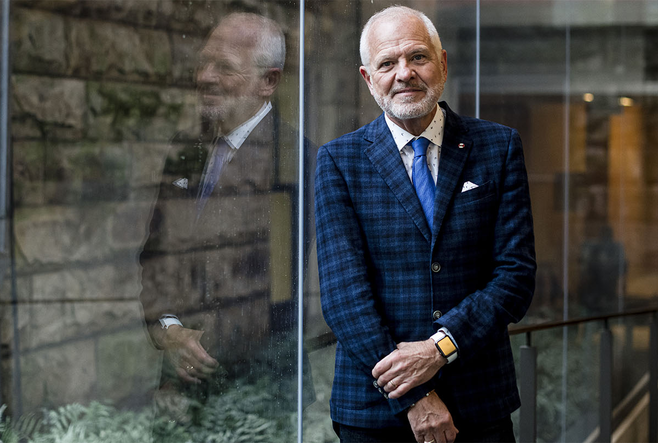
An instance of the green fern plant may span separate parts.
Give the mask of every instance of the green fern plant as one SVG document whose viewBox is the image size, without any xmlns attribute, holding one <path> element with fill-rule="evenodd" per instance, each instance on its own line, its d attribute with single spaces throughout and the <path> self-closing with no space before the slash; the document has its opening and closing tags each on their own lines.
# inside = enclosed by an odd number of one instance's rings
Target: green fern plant
<svg viewBox="0 0 658 443">
<path fill-rule="evenodd" d="M 7 405 L 2 405 L 0 408 L 0 443 L 18 443 L 24 440 L 28 440 L 35 434 L 36 434 L 41 425 L 41 420 L 37 418 L 34 414 L 29 414 L 21 417 L 13 422 L 10 417 L 5 417 L 4 415 Z"/>
</svg>

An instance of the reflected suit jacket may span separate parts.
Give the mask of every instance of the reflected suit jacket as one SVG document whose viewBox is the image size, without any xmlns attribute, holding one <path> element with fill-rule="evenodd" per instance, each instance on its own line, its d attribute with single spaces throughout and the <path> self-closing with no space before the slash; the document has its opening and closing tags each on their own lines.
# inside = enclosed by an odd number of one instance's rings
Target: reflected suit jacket
<svg viewBox="0 0 658 443">
<path fill-rule="evenodd" d="M 172 140 L 168 149 L 158 195 L 153 210 L 149 228 L 149 235 L 140 257 L 142 268 L 142 286 L 141 299 L 148 328 L 160 328 L 158 320 L 162 314 L 176 314 L 186 327 L 205 331 L 201 342 L 225 369 L 250 361 L 255 354 L 269 347 L 268 340 L 274 330 L 296 330 L 295 298 L 291 293 L 295 286 L 293 244 L 273 241 L 278 232 L 294 229 L 284 221 L 296 219 L 296 193 L 297 133 L 290 128 L 280 124 L 273 110 L 262 119 L 222 170 L 219 180 L 201 211 L 197 200 L 207 159 L 213 147 L 212 130 L 203 132 L 196 140 L 186 140 L 179 134 Z M 276 261 L 291 264 L 284 274 L 275 276 L 271 268 Z M 286 296 L 273 299 L 272 290 L 276 283 L 291 290 Z M 292 174 L 282 172 L 292 167 Z"/>
<path fill-rule="evenodd" d="M 535 271 L 534 242 L 528 184 L 520 138 L 515 130 L 492 122 L 458 116 L 443 101 L 439 104 L 447 113 L 437 181 L 433 222 L 435 229 L 431 233 L 383 114 L 371 123 L 319 148 L 316 173 L 316 219 L 322 307 L 325 318 L 338 340 L 331 403 L 332 420 L 348 425 L 373 428 L 405 425 L 407 408 L 434 388 L 446 404 L 456 423 L 486 423 L 507 416 L 520 405 L 507 326 L 522 319 L 533 296 Z M 445 367 L 431 380 L 397 399 L 385 399 L 374 386 L 371 371 L 377 362 L 395 349 L 397 343 L 426 340 L 440 327 L 448 327 L 459 348 L 459 358 Z M 479 185 L 467 191 L 466 181 Z"/>
</svg>

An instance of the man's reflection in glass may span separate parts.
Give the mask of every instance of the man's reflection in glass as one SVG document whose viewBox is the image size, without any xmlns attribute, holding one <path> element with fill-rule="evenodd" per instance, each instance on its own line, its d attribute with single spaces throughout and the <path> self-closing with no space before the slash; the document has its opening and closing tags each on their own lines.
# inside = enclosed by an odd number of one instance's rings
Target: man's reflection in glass
<svg viewBox="0 0 658 443">
<path fill-rule="evenodd" d="M 149 236 L 140 258 L 142 266 L 142 302 L 150 336 L 157 347 L 165 351 L 161 394 L 178 420 L 188 420 L 194 416 L 194 405 L 203 405 L 209 396 L 263 382 L 272 399 L 269 408 L 273 411 L 296 410 L 296 326 L 294 297 L 273 300 L 274 280 L 292 290 L 295 286 L 292 268 L 284 275 L 273 276 L 271 262 L 283 257 L 294 263 L 294 244 L 275 238 L 274 232 L 293 231 L 296 186 L 283 182 L 282 172 L 296 161 L 297 132 L 279 121 L 270 101 L 280 82 L 285 58 L 284 35 L 276 22 L 255 14 L 237 13 L 226 16 L 210 34 L 200 54 L 196 76 L 199 110 L 202 123 L 201 135 L 193 140 L 186 140 L 184 131 L 172 139 L 150 225 Z"/>
</svg>

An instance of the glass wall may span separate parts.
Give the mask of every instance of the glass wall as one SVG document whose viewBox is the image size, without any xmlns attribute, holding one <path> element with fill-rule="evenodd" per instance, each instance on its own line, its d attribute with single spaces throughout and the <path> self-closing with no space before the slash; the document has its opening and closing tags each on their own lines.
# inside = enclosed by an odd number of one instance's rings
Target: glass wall
<svg viewBox="0 0 658 443">
<path fill-rule="evenodd" d="M 2 266 L 2 401 L 14 435 L 59 442 L 67 435 L 74 441 L 208 441 L 296 441 L 298 396 L 298 250 L 300 173 L 299 110 L 299 2 L 113 1 L 3 1 L 9 8 L 11 177 L 5 184 L 11 197 L 11 266 Z M 300 397 L 307 403 L 313 401 L 313 385 L 309 381 Z M 14 442 L 7 432 L 0 439 Z"/>
<path fill-rule="evenodd" d="M 658 290 L 658 90 L 658 5 L 652 0 L 405 0 L 293 0 L 95 0 L 3 0 L 3 104 L 0 113 L 0 359 L 0 416 L 12 419 L 0 429 L 0 440 L 22 435 L 37 441 L 57 441 L 67 434 L 71 441 L 206 441 L 335 442 L 329 412 L 334 348 L 321 314 L 313 218 L 313 170 L 317 147 L 374 119 L 380 112 L 358 72 L 360 30 L 373 13 L 391 4 L 404 4 L 425 12 L 435 22 L 448 55 L 448 80 L 443 97 L 454 111 L 517 127 L 524 144 L 533 208 L 538 263 L 537 292 L 524 324 L 605 314 L 654 304 Z M 596 388 L 590 368 L 583 369 L 583 354 L 596 359 L 597 327 L 589 325 L 541 333 L 540 417 L 540 441 L 585 439 L 595 427 Z M 615 388 L 615 405 L 643 380 L 647 326 L 641 321 L 613 325 L 616 349 L 635 360 L 635 368 L 616 367 L 626 380 Z M 276 44 L 256 45 L 259 36 Z"/>
</svg>

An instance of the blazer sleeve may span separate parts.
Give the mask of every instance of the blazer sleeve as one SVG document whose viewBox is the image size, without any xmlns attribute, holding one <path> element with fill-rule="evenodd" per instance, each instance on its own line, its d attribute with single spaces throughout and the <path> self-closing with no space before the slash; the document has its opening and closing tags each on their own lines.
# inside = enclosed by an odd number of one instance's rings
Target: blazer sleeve
<svg viewBox="0 0 658 443">
<path fill-rule="evenodd" d="M 456 306 L 444 314 L 436 323 L 438 327 L 444 326 L 451 332 L 459 346 L 460 354 L 458 361 L 465 362 L 494 340 L 501 339 L 501 332 L 506 332 L 508 324 L 518 322 L 525 314 L 530 304 L 534 292 L 536 268 L 533 226 L 527 175 L 520 137 L 515 130 L 511 130 L 502 172 L 498 208 L 493 233 L 493 269 L 490 280 L 483 288 L 467 296 Z"/>
<path fill-rule="evenodd" d="M 371 371 L 380 360 L 396 349 L 396 345 L 377 308 L 377 301 L 370 284 L 366 245 L 357 215 L 350 197 L 350 191 L 342 173 L 327 148 L 323 145 L 318 152 L 315 184 L 316 188 L 316 226 L 322 309 L 326 321 L 355 365 L 371 377 Z M 413 389 L 400 399 L 387 399 L 394 414 L 401 413 L 435 387 L 431 381 Z"/>
</svg>

